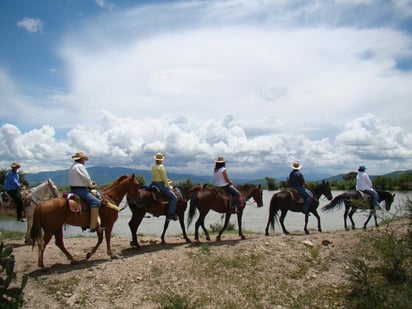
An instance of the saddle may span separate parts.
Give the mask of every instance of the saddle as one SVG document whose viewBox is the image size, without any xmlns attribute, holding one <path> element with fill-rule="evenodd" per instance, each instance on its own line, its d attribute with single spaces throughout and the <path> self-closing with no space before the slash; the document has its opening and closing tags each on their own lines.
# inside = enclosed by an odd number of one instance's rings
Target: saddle
<svg viewBox="0 0 412 309">
<path fill-rule="evenodd" d="M 357 191 L 360 195 L 362 200 L 369 205 L 371 205 L 372 201 L 372 197 L 368 194 L 361 191 L 362 190 L 357 190 Z"/>
<path fill-rule="evenodd" d="M 212 188 L 216 193 L 220 199 L 222 203 L 226 205 L 226 207 L 230 209 L 232 202 L 233 197 L 232 195 L 227 193 L 222 187 L 218 187 L 216 186 Z M 245 207 L 246 203 L 246 202 L 240 193 L 239 192 L 239 197 L 236 203 L 236 208 L 239 210 L 243 209 Z"/>
<path fill-rule="evenodd" d="M 162 204 L 169 204 L 170 199 L 164 194 L 163 194 L 157 186 L 150 184 L 152 185 L 147 186 L 143 186 L 143 189 L 148 191 L 152 193 L 152 199 Z M 176 195 L 178 200 L 184 200 L 183 194 L 181 191 L 178 187 L 173 187 L 173 191 Z"/>
<path fill-rule="evenodd" d="M 303 204 L 304 203 L 304 199 L 299 192 L 300 191 L 295 190 L 295 189 L 290 188 L 285 190 L 290 193 L 290 194 L 292 198 L 292 199 L 295 203 L 299 203 Z"/>
<path fill-rule="evenodd" d="M 68 207 L 71 211 L 75 213 L 79 213 L 82 211 L 88 211 L 90 210 L 90 206 L 87 202 L 83 200 L 77 195 L 72 193 L 66 192 L 62 194 L 65 199 L 66 199 Z M 104 207 L 108 207 L 118 211 L 120 211 L 120 208 L 114 204 L 105 199 L 103 199 L 101 194 L 99 191 L 95 190 L 91 190 L 92 193 L 101 200 L 101 206 Z M 69 202 L 72 201 L 74 202 Z"/>
</svg>

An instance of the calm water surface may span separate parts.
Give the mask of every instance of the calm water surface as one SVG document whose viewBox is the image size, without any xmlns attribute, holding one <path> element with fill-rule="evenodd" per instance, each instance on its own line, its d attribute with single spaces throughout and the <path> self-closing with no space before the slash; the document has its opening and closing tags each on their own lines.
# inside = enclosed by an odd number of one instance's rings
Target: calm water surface
<svg viewBox="0 0 412 309">
<path fill-rule="evenodd" d="M 258 209 L 254 203 L 249 203 L 244 210 L 243 219 L 243 230 L 252 232 L 263 233 L 267 224 L 270 201 L 273 194 L 277 192 L 264 190 L 263 195 L 264 206 Z M 339 208 L 334 211 L 327 213 L 321 211 L 320 208 L 329 202 L 322 196 L 320 201 L 319 212 L 321 219 L 322 230 L 325 231 L 343 230 L 343 216 L 344 208 Z M 164 217 L 157 217 L 147 214 L 147 218 L 144 218 L 137 232 L 146 235 L 160 236 L 163 229 Z M 132 214 L 127 206 L 120 214 L 113 231 L 114 235 L 127 237 L 131 235 L 128 224 Z M 296 231 L 303 232 L 304 220 L 304 215 L 301 213 L 288 212 L 285 221 L 286 228 L 291 232 Z M 385 211 L 380 211 L 378 216 L 386 216 L 396 213 L 402 206 L 407 198 L 412 198 L 412 192 L 396 192 L 395 200 L 389 213 Z M 0 219 L 0 229 L 12 231 L 18 231 L 25 232 L 26 227 L 26 223 L 22 223 L 10 218 L 10 219 Z M 205 219 L 206 227 L 209 228 L 210 224 L 223 223 L 222 215 L 211 210 Z M 64 231 L 64 235 L 72 235 L 95 236 L 95 233 L 82 232 L 81 228 L 67 225 Z M 354 214 L 354 221 L 358 228 L 362 227 L 363 223 L 366 219 L 369 211 L 358 211 Z M 181 230 L 178 221 L 172 221 L 169 225 L 167 235 L 181 235 Z M 309 218 L 308 229 L 317 229 L 317 220 L 313 215 Z M 194 234 L 194 222 L 186 229 L 189 234 Z M 237 229 L 237 217 L 232 215 L 230 222 L 234 223 Z M 275 233 L 281 233 L 281 228 L 279 224 L 275 224 Z M 334 197 L 345 191 L 332 191 Z M 370 221 L 368 226 L 373 226 L 374 222 Z M 204 233 L 200 228 L 199 233 Z M 196 214 L 195 220 L 198 218 Z"/>
</svg>

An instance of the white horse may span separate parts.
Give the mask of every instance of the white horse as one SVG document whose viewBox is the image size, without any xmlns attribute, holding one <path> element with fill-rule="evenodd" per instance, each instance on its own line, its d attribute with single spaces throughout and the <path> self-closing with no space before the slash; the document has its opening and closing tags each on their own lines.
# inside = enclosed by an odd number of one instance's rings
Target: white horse
<svg viewBox="0 0 412 309">
<path fill-rule="evenodd" d="M 31 244 L 31 238 L 30 233 L 33 223 L 33 216 L 35 207 L 40 203 L 44 201 L 59 197 L 59 193 L 57 188 L 53 181 L 50 178 L 41 184 L 29 190 L 29 194 L 25 197 L 28 199 L 29 203 L 26 204 L 25 212 L 27 221 L 27 227 L 25 235 L 25 244 Z"/>
<path fill-rule="evenodd" d="M 33 224 L 33 216 L 35 207 L 40 203 L 49 199 L 58 197 L 59 193 L 57 187 L 51 179 L 48 179 L 34 188 L 22 190 L 23 208 L 24 213 L 26 217 L 27 223 L 27 227 L 25 235 L 25 244 L 31 244 L 30 232 Z M 9 197 L 8 203 L 0 202 L 0 213 L 10 216 L 16 216 L 16 211 L 13 199 Z"/>
</svg>

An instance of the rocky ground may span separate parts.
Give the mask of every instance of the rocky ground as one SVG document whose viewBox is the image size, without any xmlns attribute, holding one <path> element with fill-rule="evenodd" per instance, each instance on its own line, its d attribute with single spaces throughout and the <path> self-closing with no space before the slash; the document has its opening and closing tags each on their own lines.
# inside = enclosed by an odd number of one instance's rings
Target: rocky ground
<svg viewBox="0 0 412 309">
<path fill-rule="evenodd" d="M 360 231 L 343 231 L 320 233 L 312 230 L 310 235 L 304 235 L 300 232 L 287 236 L 278 234 L 270 236 L 259 234 L 248 234 L 246 240 L 240 240 L 237 235 L 224 233 L 221 242 L 212 241 L 208 242 L 201 238 L 201 243 L 187 243 L 178 237 L 168 237 L 166 245 L 160 245 L 158 237 L 140 237 L 141 249 L 135 249 L 130 247 L 128 238 L 112 237 L 112 248 L 117 257 L 111 261 L 107 258 L 105 242 L 89 260 L 85 260 L 86 254 L 96 241 L 96 237 L 65 238 L 66 247 L 78 260 L 77 264 L 71 265 L 60 250 L 51 242 L 47 247 L 45 253 L 45 269 L 41 270 L 37 267 L 37 247 L 25 246 L 21 240 L 4 241 L 8 245 L 12 245 L 16 263 L 15 270 L 18 274 L 18 282 L 25 273 L 30 277 L 24 292 L 25 308 L 84 308 L 88 307 L 101 308 L 345 308 L 344 296 L 347 285 L 347 261 L 356 246 L 358 239 L 357 234 L 366 232 Z"/>
</svg>

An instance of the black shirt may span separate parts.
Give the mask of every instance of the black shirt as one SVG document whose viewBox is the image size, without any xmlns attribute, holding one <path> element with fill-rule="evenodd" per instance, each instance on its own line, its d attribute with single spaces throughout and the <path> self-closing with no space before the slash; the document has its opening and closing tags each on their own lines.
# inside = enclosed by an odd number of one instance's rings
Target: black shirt
<svg viewBox="0 0 412 309">
<path fill-rule="evenodd" d="M 303 186 L 305 182 L 303 174 L 298 170 L 292 170 L 289 175 L 289 180 L 288 178 L 289 186 L 292 187 L 301 187 Z"/>
</svg>

